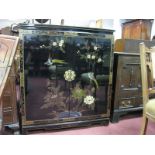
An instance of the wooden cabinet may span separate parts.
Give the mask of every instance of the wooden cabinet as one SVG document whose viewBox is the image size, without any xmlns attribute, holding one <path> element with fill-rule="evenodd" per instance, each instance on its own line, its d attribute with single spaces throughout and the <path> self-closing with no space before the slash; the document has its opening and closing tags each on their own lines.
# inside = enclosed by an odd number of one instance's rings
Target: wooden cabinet
<svg viewBox="0 0 155 155">
<path fill-rule="evenodd" d="M 150 40 L 151 38 L 151 32 L 153 20 L 151 19 L 139 19 L 137 20 L 132 20 L 128 22 L 122 24 L 122 39 L 135 39 Z"/>
<path fill-rule="evenodd" d="M 0 35 L 0 121 L 1 131 L 3 131 L 4 127 L 4 125 L 16 123 L 17 121 L 16 101 L 16 95 L 17 97 L 16 88 L 16 63 L 14 57 L 15 59 L 16 50 L 17 52 L 18 38 L 16 37 L 8 36 L 4 35 Z"/>
<path fill-rule="evenodd" d="M 111 117 L 111 121 L 114 122 L 118 122 L 121 115 L 130 112 L 142 110 L 142 93 L 141 78 L 140 61 L 139 54 L 133 53 L 123 53 L 115 52 L 114 55 L 113 82 L 113 91 L 112 100 Z"/>
<path fill-rule="evenodd" d="M 40 129 L 56 129 L 82 126 L 100 123 L 107 124 L 109 123 L 110 114 L 111 88 L 112 69 L 113 39 L 113 31 L 111 30 L 98 29 L 66 26 L 44 25 L 20 25 L 19 34 L 23 43 L 21 58 L 21 104 L 23 108 L 22 119 L 22 127 L 23 131 L 26 131 Z"/>
</svg>

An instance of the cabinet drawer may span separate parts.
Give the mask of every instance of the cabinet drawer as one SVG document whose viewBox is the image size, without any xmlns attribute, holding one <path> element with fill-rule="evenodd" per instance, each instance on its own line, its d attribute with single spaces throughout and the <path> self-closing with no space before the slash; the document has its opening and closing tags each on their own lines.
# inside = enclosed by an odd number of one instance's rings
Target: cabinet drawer
<svg viewBox="0 0 155 155">
<path fill-rule="evenodd" d="M 120 99 L 119 105 L 119 109 L 124 108 L 129 108 L 142 106 L 142 98 L 140 97 L 136 98 L 129 99 L 121 100 Z"/>
<path fill-rule="evenodd" d="M 127 56 L 122 56 L 121 59 L 123 61 L 124 65 L 140 65 L 140 58 L 138 57 L 131 56 L 125 57 Z"/>
</svg>

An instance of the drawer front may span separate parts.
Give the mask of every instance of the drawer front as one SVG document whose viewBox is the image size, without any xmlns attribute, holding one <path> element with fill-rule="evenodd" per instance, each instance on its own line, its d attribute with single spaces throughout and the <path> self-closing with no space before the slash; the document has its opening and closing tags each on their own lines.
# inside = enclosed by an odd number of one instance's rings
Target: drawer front
<svg viewBox="0 0 155 155">
<path fill-rule="evenodd" d="M 140 57 L 138 56 L 121 56 L 122 61 L 123 59 L 124 65 L 128 65 L 129 63 L 129 65 L 133 64 L 137 64 L 140 65 Z"/>
</svg>

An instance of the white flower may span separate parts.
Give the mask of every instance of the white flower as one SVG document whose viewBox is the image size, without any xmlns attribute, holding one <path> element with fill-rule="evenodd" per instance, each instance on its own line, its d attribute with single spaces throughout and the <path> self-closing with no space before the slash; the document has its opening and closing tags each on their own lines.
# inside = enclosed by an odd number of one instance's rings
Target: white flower
<svg viewBox="0 0 155 155">
<path fill-rule="evenodd" d="M 50 58 L 48 58 L 48 59 L 44 64 L 49 66 L 53 64 Z"/>
<path fill-rule="evenodd" d="M 92 55 L 92 59 L 94 60 L 95 59 L 95 55 Z"/>
<path fill-rule="evenodd" d="M 101 58 L 98 58 L 97 62 L 99 63 L 103 60 Z"/>
<path fill-rule="evenodd" d="M 84 103 L 90 105 L 94 103 L 95 99 L 93 96 L 88 95 L 88 97 L 87 95 L 84 99 Z"/>
<path fill-rule="evenodd" d="M 57 43 L 55 42 L 54 41 L 52 45 L 54 46 L 57 46 Z"/>
<path fill-rule="evenodd" d="M 59 46 L 62 47 L 63 43 L 61 42 L 60 41 Z"/>
<path fill-rule="evenodd" d="M 91 72 L 89 74 L 88 72 L 88 76 L 92 81 L 94 78 L 94 74 L 95 73 Z"/>
<path fill-rule="evenodd" d="M 78 54 L 81 52 L 78 50 L 77 53 Z"/>
<path fill-rule="evenodd" d="M 91 57 L 90 53 L 89 55 L 88 53 L 87 58 L 90 59 Z"/>
<path fill-rule="evenodd" d="M 70 82 L 74 80 L 76 76 L 75 72 L 72 70 L 68 70 L 66 71 L 65 72 L 64 77 L 66 81 Z"/>
<path fill-rule="evenodd" d="M 94 46 L 94 50 L 96 51 L 97 50 L 97 46 Z"/>
<path fill-rule="evenodd" d="M 80 46 L 79 42 L 78 44 L 77 42 L 77 46 Z"/>
<path fill-rule="evenodd" d="M 61 42 L 63 45 L 64 41 L 65 40 L 60 40 L 60 44 Z"/>
</svg>

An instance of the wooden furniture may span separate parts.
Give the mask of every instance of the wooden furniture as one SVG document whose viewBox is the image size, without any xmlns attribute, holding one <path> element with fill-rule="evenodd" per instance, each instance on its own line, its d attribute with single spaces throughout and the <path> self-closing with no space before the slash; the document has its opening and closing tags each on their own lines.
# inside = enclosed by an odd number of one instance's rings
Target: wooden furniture
<svg viewBox="0 0 155 155">
<path fill-rule="evenodd" d="M 124 39 L 117 39 L 115 43 L 115 51 L 118 51 L 114 53 L 113 82 L 113 95 L 112 100 L 111 117 L 111 121 L 114 122 L 118 122 L 120 118 L 120 116 L 131 112 L 137 111 L 141 111 L 142 109 L 142 102 L 141 83 L 140 62 L 139 47 L 139 43 L 144 42 L 148 47 L 155 46 L 155 41 L 144 40 Z M 127 104 L 128 101 L 127 98 L 130 100 L 129 102 L 133 103 L 131 105 Z M 122 100 L 122 98 L 126 98 L 126 101 Z M 127 105 L 122 106 L 122 103 Z"/>
<path fill-rule="evenodd" d="M 119 52 L 124 52 L 135 53 L 139 53 L 139 44 L 142 42 L 144 42 L 146 46 L 150 48 L 151 47 L 155 45 L 155 40 L 150 41 L 148 40 L 131 39 L 130 39 L 118 39 L 115 41 L 114 50 L 114 51 Z"/>
<path fill-rule="evenodd" d="M 112 63 L 113 31 L 109 30 L 93 28 L 87 28 L 66 26 L 48 25 L 20 25 L 19 35 L 23 43 L 21 58 L 21 71 L 20 75 L 21 79 L 21 95 L 22 115 L 22 130 L 24 134 L 27 131 L 41 129 L 56 129 L 74 127 L 82 126 L 100 123 L 106 125 L 109 123 L 112 79 Z"/>
<path fill-rule="evenodd" d="M 122 24 L 122 39 L 135 39 L 150 40 L 151 38 L 151 32 L 153 20 L 151 19 L 139 19 L 135 20 L 131 20 Z"/>
<path fill-rule="evenodd" d="M 118 122 L 120 118 L 120 116 L 126 114 L 130 112 L 138 111 L 142 110 L 142 102 L 141 83 L 140 64 L 139 54 L 135 53 L 118 52 L 114 52 L 114 56 L 113 73 L 113 93 L 112 98 L 111 117 L 111 121 L 114 122 Z"/>
<path fill-rule="evenodd" d="M 0 35 L 0 131 L 3 132 L 4 130 L 4 125 L 12 124 L 17 122 L 16 99 L 17 94 L 16 93 L 16 72 L 17 70 L 16 65 L 15 56 L 17 49 L 18 42 L 18 38 L 16 37 L 4 35 Z"/>
<path fill-rule="evenodd" d="M 149 96 L 150 94 L 155 93 L 155 90 L 153 88 L 153 75 L 152 58 L 152 53 L 154 53 L 155 51 L 155 47 L 154 47 L 150 49 L 147 48 L 144 43 L 141 43 L 140 46 L 140 56 L 141 68 L 142 86 L 143 105 L 143 122 L 141 130 L 141 134 L 146 134 L 147 124 L 148 124 L 148 120 L 155 121 L 155 99 L 150 99 Z M 149 87 L 148 83 L 148 80 L 151 81 L 151 85 Z"/>
</svg>

